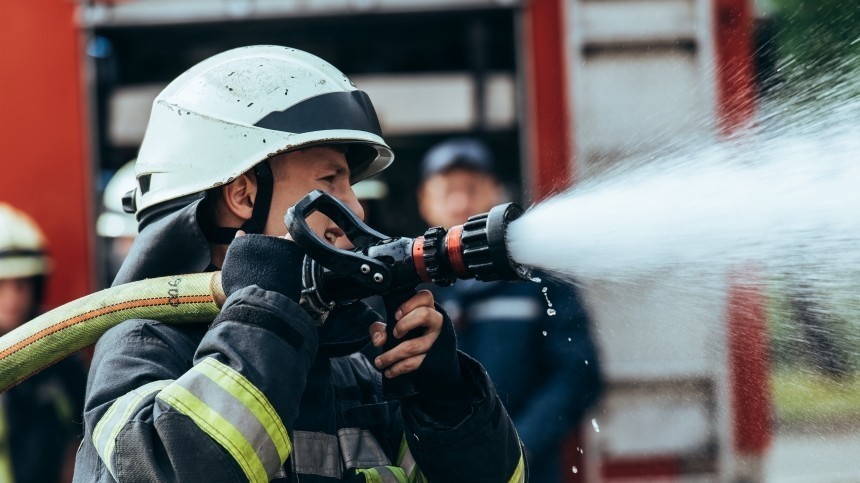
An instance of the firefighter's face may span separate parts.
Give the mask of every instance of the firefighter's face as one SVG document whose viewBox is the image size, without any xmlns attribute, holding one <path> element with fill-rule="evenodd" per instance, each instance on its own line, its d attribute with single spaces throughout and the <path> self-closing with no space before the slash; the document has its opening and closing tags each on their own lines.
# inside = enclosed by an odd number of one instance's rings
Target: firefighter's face
<svg viewBox="0 0 860 483">
<path fill-rule="evenodd" d="M 353 191 L 350 182 L 350 172 L 344 153 L 333 147 L 316 147 L 302 150 L 290 152 L 273 159 L 271 164 L 275 180 L 272 202 L 266 229 L 266 235 L 283 236 L 287 231 L 284 222 L 284 216 L 289 208 L 310 192 L 317 189 L 327 192 L 347 204 L 360 218 L 364 218 L 364 212 Z M 308 218 L 308 224 L 317 235 L 333 244 L 344 234 L 327 216 L 317 212 Z"/>
<path fill-rule="evenodd" d="M 12 278 L 10 279 L 0 279 L 0 334 L 4 334 L 17 327 L 24 322 L 30 314 L 33 307 L 35 294 L 35 281 L 31 278 Z"/>
<path fill-rule="evenodd" d="M 465 222 L 469 216 L 486 212 L 501 201 L 503 193 L 501 186 L 492 176 L 481 172 L 462 168 L 454 168 L 434 175 L 424 181 L 419 190 L 418 197 L 419 208 L 422 218 L 431 226 L 441 226 L 448 228 Z"/>
</svg>

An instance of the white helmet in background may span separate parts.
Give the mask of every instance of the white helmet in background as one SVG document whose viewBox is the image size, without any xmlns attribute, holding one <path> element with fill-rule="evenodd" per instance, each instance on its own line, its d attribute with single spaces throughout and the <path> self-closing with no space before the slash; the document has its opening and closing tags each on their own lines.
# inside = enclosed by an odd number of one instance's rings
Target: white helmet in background
<svg viewBox="0 0 860 483">
<path fill-rule="evenodd" d="M 0 202 L 0 279 L 21 278 L 47 275 L 50 270 L 50 262 L 47 252 L 47 246 L 45 238 L 39 227 L 29 216 L 7 204 Z"/>
<path fill-rule="evenodd" d="M 125 212 L 123 208 L 123 196 L 130 191 L 134 190 L 136 184 L 134 159 L 121 167 L 111 178 L 104 190 L 102 199 L 104 211 L 99 215 L 96 226 L 98 235 L 107 238 L 130 238 L 137 236 L 137 222 L 134 215 Z"/>
<path fill-rule="evenodd" d="M 392 163 L 393 153 L 383 139 L 373 106 L 365 93 L 357 89 L 345 75 L 324 60 L 300 50 L 277 46 L 252 46 L 231 50 L 214 56 L 194 66 L 169 84 L 154 101 L 151 116 L 136 164 L 137 184 L 134 203 L 126 203 L 126 209 L 134 209 L 140 218 L 140 212 L 154 205 L 229 183 L 273 155 L 298 148 L 324 144 L 349 144 L 346 154 L 354 183 L 377 173 Z"/>
</svg>

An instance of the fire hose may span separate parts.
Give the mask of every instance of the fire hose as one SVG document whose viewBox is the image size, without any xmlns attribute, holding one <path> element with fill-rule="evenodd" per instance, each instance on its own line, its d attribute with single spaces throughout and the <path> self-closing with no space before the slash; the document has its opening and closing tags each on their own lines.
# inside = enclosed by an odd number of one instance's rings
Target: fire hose
<svg viewBox="0 0 860 483">
<path fill-rule="evenodd" d="M 530 276 L 528 269 L 512 261 L 507 251 L 506 232 L 508 224 L 522 214 L 522 208 L 512 203 L 498 205 L 486 213 L 470 217 L 466 223 L 447 229 L 435 226 L 416 238 L 386 236 L 367 226 L 340 201 L 322 191 L 314 191 L 288 210 L 285 220 L 290 235 L 306 254 L 302 268 L 303 291 L 300 303 L 319 324 L 325 323 L 326 314 L 337 304 L 350 302 L 374 295 L 382 295 L 390 321 L 394 311 L 415 293 L 415 288 L 424 282 L 447 286 L 459 279 L 496 280 L 528 280 Z M 0 393 L 43 369 L 94 343 L 110 328 L 128 319 L 149 319 L 176 324 L 210 322 L 218 315 L 226 297 L 221 286 L 220 271 L 154 278 L 121 285 L 88 295 L 47 312 L 0 337 Z M 305 218 L 318 211 L 332 219 L 355 246 L 352 250 L 339 249 L 326 242 L 311 230 Z M 416 393 L 407 374 L 384 382 L 383 391 L 386 398 L 402 398 Z M 410 333 L 399 341 L 392 336 L 393 324 L 388 324 L 387 351 L 405 339 L 419 335 Z"/>
</svg>

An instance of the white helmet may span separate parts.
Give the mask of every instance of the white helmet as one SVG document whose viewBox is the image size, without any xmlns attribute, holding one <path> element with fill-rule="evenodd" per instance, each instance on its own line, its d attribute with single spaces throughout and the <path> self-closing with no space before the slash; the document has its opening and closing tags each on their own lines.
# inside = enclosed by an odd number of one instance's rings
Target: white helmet
<svg viewBox="0 0 860 483">
<path fill-rule="evenodd" d="M 104 211 L 99 215 L 96 226 L 98 235 L 106 238 L 133 237 L 137 235 L 137 222 L 134 215 L 125 212 L 123 208 L 123 196 L 135 188 L 135 163 L 133 159 L 121 167 L 111 178 L 107 184 L 103 193 L 103 203 Z"/>
<path fill-rule="evenodd" d="M 133 206 L 139 217 L 142 210 L 161 203 L 228 183 L 273 155 L 293 149 L 321 144 L 348 144 L 347 159 L 355 182 L 377 173 L 393 162 L 393 153 L 382 137 L 377 118 L 369 98 L 335 67 L 315 56 L 295 49 L 277 46 L 252 46 L 231 50 L 214 56 L 194 66 L 169 84 L 155 99 L 146 133 L 137 160 L 136 171 L 138 183 Z"/>
<path fill-rule="evenodd" d="M 50 268 L 50 262 L 46 252 L 46 243 L 44 235 L 37 225 L 29 216 L 7 204 L 0 202 L 0 279 L 22 278 L 49 274 Z"/>
</svg>

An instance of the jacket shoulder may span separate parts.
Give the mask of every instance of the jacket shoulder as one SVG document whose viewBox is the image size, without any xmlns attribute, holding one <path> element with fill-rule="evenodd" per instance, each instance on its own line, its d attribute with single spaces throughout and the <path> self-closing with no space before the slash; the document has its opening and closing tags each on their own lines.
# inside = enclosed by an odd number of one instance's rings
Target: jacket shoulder
<svg viewBox="0 0 860 483">
<path fill-rule="evenodd" d="M 97 343 L 96 350 L 114 348 L 136 344 L 156 343 L 161 342 L 179 352 L 193 353 L 207 329 L 207 324 L 171 324 L 149 319 L 129 319 L 113 327 L 104 333 Z"/>
</svg>

